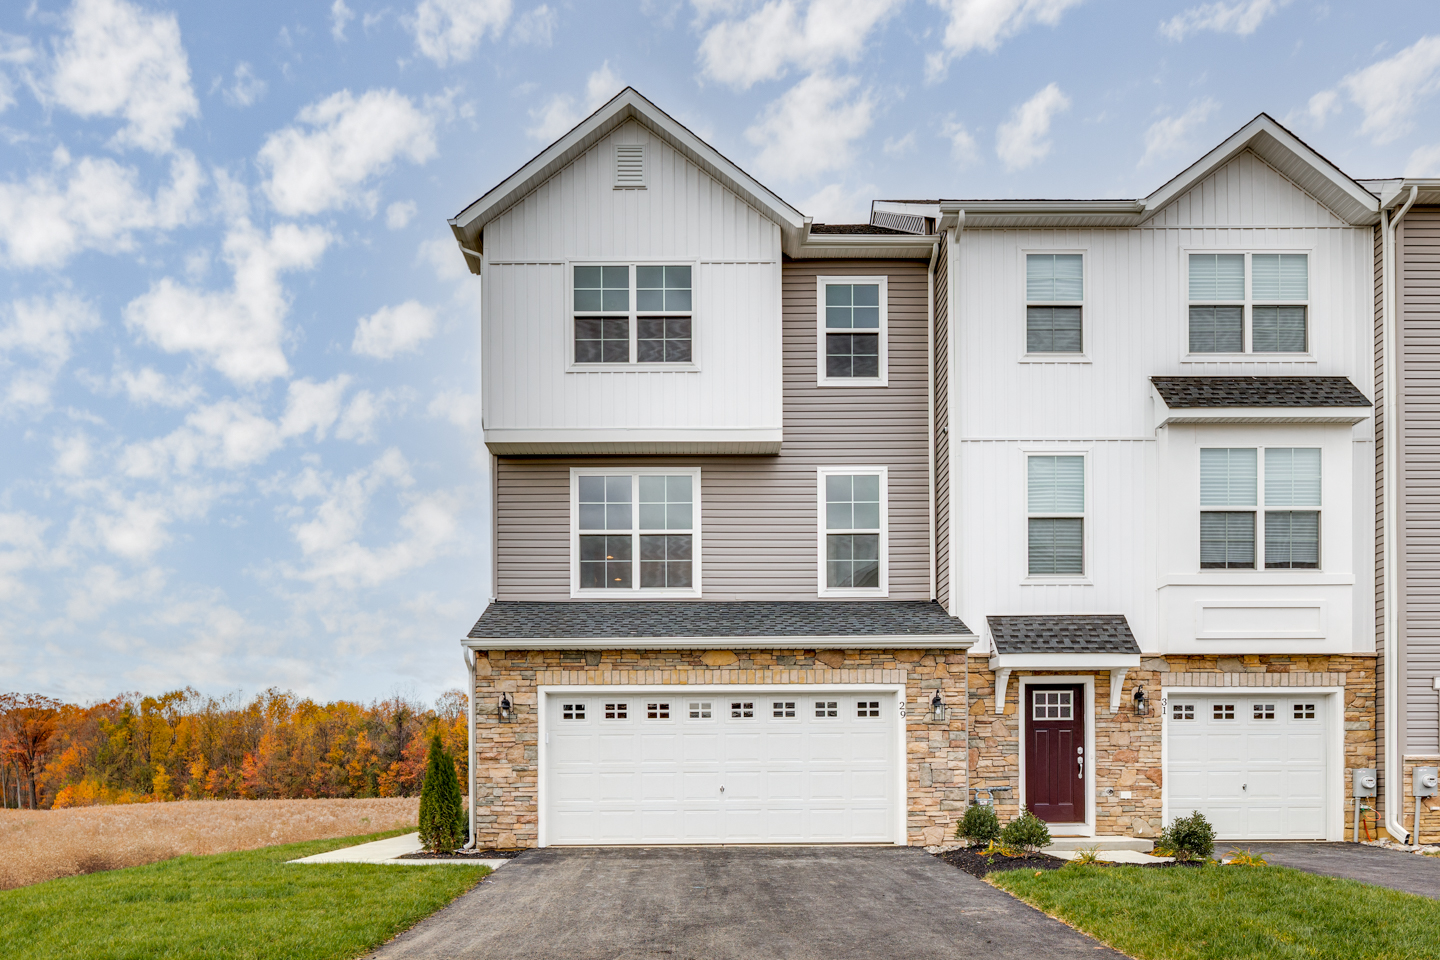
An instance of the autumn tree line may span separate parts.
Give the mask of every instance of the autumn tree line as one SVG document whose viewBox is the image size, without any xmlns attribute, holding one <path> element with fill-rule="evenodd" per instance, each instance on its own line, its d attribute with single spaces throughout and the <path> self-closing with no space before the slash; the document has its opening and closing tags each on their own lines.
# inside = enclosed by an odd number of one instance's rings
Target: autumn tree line
<svg viewBox="0 0 1440 960">
<path fill-rule="evenodd" d="M 33 694 L 0 694 L 0 807 L 42 809 L 114 803 L 154 802 L 182 799 L 249 799 L 413 796 L 419 793 L 430 739 L 438 733 L 463 785 L 467 775 L 466 696 L 459 690 L 446 691 L 431 708 L 398 696 L 366 705 L 343 700 L 323 704 L 272 688 L 247 700 L 237 695 L 214 698 L 189 688 L 153 697 L 134 693 L 83 706 Z"/>
</svg>

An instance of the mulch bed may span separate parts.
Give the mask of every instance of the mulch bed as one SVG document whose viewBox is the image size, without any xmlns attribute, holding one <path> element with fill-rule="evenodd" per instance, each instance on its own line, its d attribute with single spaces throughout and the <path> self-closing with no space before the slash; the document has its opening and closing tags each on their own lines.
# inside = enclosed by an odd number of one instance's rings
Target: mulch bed
<svg viewBox="0 0 1440 960">
<path fill-rule="evenodd" d="M 1055 870 L 1065 865 L 1067 861 L 1044 854 L 1036 854 L 1020 857 L 1009 857 L 999 853 L 986 855 L 979 851 L 962 848 L 935 854 L 939 859 L 978 878 L 983 878 L 989 873 L 1016 869 Z"/>
<path fill-rule="evenodd" d="M 482 849 L 484 850 L 459 851 L 449 854 L 437 854 L 426 851 L 422 851 L 400 856 L 395 859 L 420 860 L 460 860 L 464 861 L 477 860 L 514 859 L 524 852 L 524 849 Z"/>
</svg>

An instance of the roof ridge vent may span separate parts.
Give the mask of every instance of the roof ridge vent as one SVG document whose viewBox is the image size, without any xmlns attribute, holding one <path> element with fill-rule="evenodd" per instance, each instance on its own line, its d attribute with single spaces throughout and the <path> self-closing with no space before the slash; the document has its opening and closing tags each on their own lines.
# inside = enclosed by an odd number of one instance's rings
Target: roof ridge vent
<svg viewBox="0 0 1440 960">
<path fill-rule="evenodd" d="M 642 189 L 646 187 L 645 144 L 615 144 L 615 177 L 614 188 L 619 189 Z"/>
</svg>

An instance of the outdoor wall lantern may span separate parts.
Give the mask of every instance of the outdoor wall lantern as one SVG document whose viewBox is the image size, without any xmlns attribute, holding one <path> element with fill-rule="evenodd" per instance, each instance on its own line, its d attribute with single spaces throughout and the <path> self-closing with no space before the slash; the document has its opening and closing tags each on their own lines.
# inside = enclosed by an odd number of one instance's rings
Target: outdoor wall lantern
<svg viewBox="0 0 1440 960">
<path fill-rule="evenodd" d="M 499 704 L 499 722 L 506 723 L 512 722 L 514 718 L 513 705 L 507 694 L 503 693 Z"/>
<path fill-rule="evenodd" d="M 1134 691 L 1133 697 L 1136 716 L 1147 716 L 1149 713 L 1149 700 L 1143 687 L 1137 685 Z"/>
<path fill-rule="evenodd" d="M 932 699 L 931 704 L 932 722 L 938 723 L 942 723 L 946 722 L 947 716 L 947 708 L 939 692 L 937 690 Z"/>
</svg>

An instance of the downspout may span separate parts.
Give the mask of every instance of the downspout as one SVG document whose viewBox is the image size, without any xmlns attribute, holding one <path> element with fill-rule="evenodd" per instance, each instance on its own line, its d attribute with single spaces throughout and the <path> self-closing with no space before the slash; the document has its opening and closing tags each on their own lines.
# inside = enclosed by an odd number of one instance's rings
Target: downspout
<svg viewBox="0 0 1440 960">
<path fill-rule="evenodd" d="M 1404 826 L 1404 815 L 1397 798 L 1402 788 L 1402 763 L 1398 732 L 1399 705 L 1398 604 L 1398 416 L 1399 398 L 1397 346 L 1395 229 L 1418 197 L 1418 185 L 1412 185 L 1407 202 L 1392 216 L 1386 217 L 1382 210 L 1382 340 L 1384 352 L 1384 414 L 1383 473 L 1384 506 L 1382 528 L 1384 540 L 1383 565 L 1383 653 L 1385 660 L 1383 694 L 1385 702 L 1384 771 L 1383 785 L 1386 829 L 1399 842 L 1409 845 L 1411 836 Z"/>
<path fill-rule="evenodd" d="M 936 452 L 935 392 L 938 388 L 935 376 L 935 303 L 934 276 L 939 250 L 939 242 L 932 249 L 927 275 L 927 357 L 930 388 L 927 392 L 927 441 L 930 585 L 931 600 L 938 600 L 937 559 Z M 942 235 L 940 242 L 945 242 Z"/>
<path fill-rule="evenodd" d="M 474 849 L 476 845 L 476 800 L 475 741 L 475 694 L 476 678 L 474 652 L 466 648 L 463 652 L 468 677 L 467 696 L 467 742 L 468 746 L 467 785 L 467 798 L 469 830 L 469 839 L 463 849 Z"/>
</svg>

